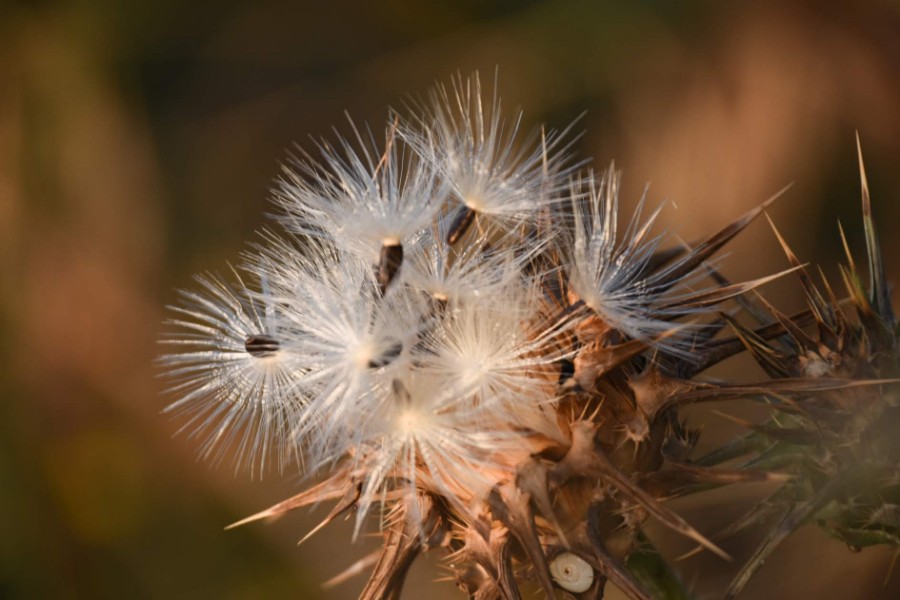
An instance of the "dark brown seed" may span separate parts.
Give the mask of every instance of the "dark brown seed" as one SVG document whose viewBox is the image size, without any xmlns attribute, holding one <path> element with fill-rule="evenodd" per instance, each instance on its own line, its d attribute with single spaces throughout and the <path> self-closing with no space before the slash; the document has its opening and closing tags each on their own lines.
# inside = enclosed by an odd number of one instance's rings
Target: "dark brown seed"
<svg viewBox="0 0 900 600">
<path fill-rule="evenodd" d="M 476 212 L 467 206 L 464 206 L 456 215 L 448 231 L 447 238 L 447 243 L 451 245 L 455 244 L 466 232 L 474 219 Z"/>
<path fill-rule="evenodd" d="M 280 347 L 278 340 L 266 334 L 255 334 L 247 337 L 244 345 L 247 352 L 251 355 L 257 358 L 262 358 L 270 356 L 276 353 Z"/>
<path fill-rule="evenodd" d="M 381 293 L 384 294 L 387 288 L 398 272 L 402 264 L 403 258 L 403 246 L 399 244 L 384 244 L 381 249 L 380 257 L 376 275 Z"/>
<path fill-rule="evenodd" d="M 389 348 L 379 357 L 370 361 L 368 365 L 371 368 L 379 368 L 387 365 L 400 356 L 403 349 L 402 343 L 398 342 Z"/>
</svg>

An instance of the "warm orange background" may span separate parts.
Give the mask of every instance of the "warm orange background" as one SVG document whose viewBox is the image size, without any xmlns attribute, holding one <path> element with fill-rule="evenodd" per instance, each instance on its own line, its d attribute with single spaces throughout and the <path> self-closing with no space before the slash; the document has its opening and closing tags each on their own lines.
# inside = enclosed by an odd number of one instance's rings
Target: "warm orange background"
<svg viewBox="0 0 900 600">
<path fill-rule="evenodd" d="M 663 219 L 685 239 L 696 239 L 794 181 L 796 186 L 770 212 L 804 260 L 821 261 L 832 275 L 840 254 L 835 220 L 843 220 L 855 248 L 861 248 L 854 129 L 860 132 L 888 264 L 896 282 L 900 276 L 900 8 L 898 2 L 663 2 L 421 0 L 218 3 L 6 0 L 0 4 L 0 473 L 0 598 L 350 598 L 361 580 L 324 592 L 317 586 L 366 551 L 350 544 L 346 526 L 328 528 L 299 550 L 293 544 L 314 522 L 306 515 L 223 533 L 222 526 L 298 490 L 298 476 L 271 473 L 261 482 L 195 461 L 196 441 L 173 435 L 179 424 L 159 414 L 166 403 L 153 365 L 164 307 L 197 271 L 225 269 L 265 221 L 268 189 L 288 146 L 343 124 L 345 108 L 357 119 L 377 123 L 409 93 L 424 93 L 433 81 L 478 68 L 489 80 L 498 65 L 505 106 L 525 108 L 528 125 L 564 126 L 586 109 L 580 150 L 604 168 L 613 158 L 625 173 L 625 203 L 631 205 L 649 180 L 651 203 L 671 200 Z M 892 551 L 872 548 L 855 555 L 812 528 L 799 534 L 774 555 L 744 597 L 900 598 L 900 573 L 882 588 Z M 726 271 L 736 278 L 758 276 L 786 266 L 765 223 L 757 223 L 733 247 Z M 700 592 L 720 594 L 734 566 L 703 557 L 679 564 Z M 713 532 L 731 514 L 713 497 L 681 505 L 702 531 Z M 799 304 L 793 285 L 778 283 L 770 288 L 787 310 Z M 423 598 L 423 585 L 442 572 L 422 567 L 406 597 Z M 457 597 L 451 584 L 429 586 L 428 598 Z M 729 546 L 739 558 L 746 555 L 745 544 Z M 730 493 L 757 498 L 759 489 Z"/>
</svg>

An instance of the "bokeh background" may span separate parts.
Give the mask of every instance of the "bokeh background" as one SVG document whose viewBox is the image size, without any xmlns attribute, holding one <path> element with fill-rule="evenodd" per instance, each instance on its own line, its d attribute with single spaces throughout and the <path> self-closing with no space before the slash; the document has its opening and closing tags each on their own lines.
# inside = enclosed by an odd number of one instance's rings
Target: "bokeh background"
<svg viewBox="0 0 900 600">
<path fill-rule="evenodd" d="M 770 213 L 803 259 L 822 263 L 832 276 L 841 257 L 835 223 L 843 221 L 854 249 L 861 249 L 858 177 L 854 131 L 859 131 L 892 280 L 900 279 L 900 2 L 741 2 L 441 0 L 201 2 L 98 0 L 0 2 L 0 598 L 353 598 L 363 579 L 324 591 L 319 584 L 367 552 L 367 541 L 351 546 L 346 525 L 329 527 L 299 549 L 295 543 L 323 512 L 225 532 L 223 526 L 298 491 L 300 475 L 269 473 L 261 480 L 196 461 L 198 442 L 176 433 L 179 423 L 159 414 L 167 402 L 153 362 L 166 305 L 197 271 L 225 269 L 266 221 L 268 191 L 288 148 L 345 123 L 345 109 L 361 122 L 382 123 L 387 109 L 458 72 L 498 73 L 505 107 L 522 106 L 528 126 L 564 127 L 585 110 L 579 150 L 603 168 L 613 160 L 624 170 L 624 203 L 633 205 L 648 181 L 650 203 L 670 201 L 663 218 L 684 239 L 695 239 L 795 182 Z M 891 551 L 871 548 L 856 555 L 810 528 L 779 549 L 748 589 L 745 598 L 900 598 L 900 572 L 888 580 Z M 759 222 L 732 247 L 726 271 L 735 278 L 757 276 L 786 267 L 767 224 Z M 736 566 L 702 557 L 678 563 L 702 597 L 720 595 Z M 417 566 L 406 598 L 458 598 L 437 565 Z M 715 496 L 678 505 L 703 531 L 712 532 L 728 517 Z M 786 310 L 800 306 L 795 287 L 785 281 L 770 288 Z M 748 488 L 727 501 L 749 501 L 763 492 Z M 728 546 L 740 559 L 746 555 L 746 541 Z"/>
</svg>

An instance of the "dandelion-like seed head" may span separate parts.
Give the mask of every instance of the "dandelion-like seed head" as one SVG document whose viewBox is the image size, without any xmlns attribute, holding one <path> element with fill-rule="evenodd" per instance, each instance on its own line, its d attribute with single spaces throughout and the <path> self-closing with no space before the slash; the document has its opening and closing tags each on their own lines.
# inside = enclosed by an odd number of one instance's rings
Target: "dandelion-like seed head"
<svg viewBox="0 0 900 600">
<path fill-rule="evenodd" d="M 370 129 L 359 130 L 351 121 L 353 136 L 350 140 L 339 136 L 336 146 L 322 140 L 318 145 L 320 160 L 302 152 L 286 169 L 275 199 L 285 213 L 284 222 L 289 230 L 306 235 L 323 236 L 339 248 L 369 262 L 377 262 L 381 247 L 401 245 L 429 227 L 447 194 L 445 185 L 431 162 L 424 160 L 397 135 L 395 125 L 389 124 L 380 145 Z"/>
<path fill-rule="evenodd" d="M 520 415 L 538 408 L 541 403 L 554 399 L 559 360 L 565 355 L 556 344 L 565 328 L 565 323 L 542 323 L 534 298 L 529 296 L 529 288 L 518 280 L 495 291 L 496 297 L 504 300 L 496 303 L 487 298 L 481 302 L 464 302 L 450 305 L 434 328 L 428 331 L 422 343 L 423 353 L 418 360 L 424 372 L 458 390 L 459 395 L 487 405 L 497 404 L 498 410 L 509 410 L 510 403 L 517 406 Z"/>
<path fill-rule="evenodd" d="M 196 277 L 200 291 L 182 292 L 182 305 L 173 308 L 178 317 L 167 321 L 172 330 L 161 342 L 171 351 L 159 359 L 172 383 L 169 390 L 181 397 L 166 410 L 187 416 L 186 428 L 206 437 L 202 454 L 220 459 L 233 446 L 235 465 L 247 465 L 255 472 L 264 470 L 267 461 L 274 452 L 280 468 L 297 456 L 297 450 L 290 441 L 288 433 L 296 417 L 303 409 L 306 399 L 296 383 L 296 376 L 303 368 L 290 342 L 291 332 L 270 297 L 250 290 L 239 273 L 234 271 L 235 286 L 211 275 Z"/>
<path fill-rule="evenodd" d="M 382 410 L 366 426 L 367 435 L 359 445 L 365 449 L 357 459 L 365 476 L 362 484 L 357 525 L 358 531 L 367 510 L 379 498 L 398 490 L 405 496 L 415 495 L 416 490 L 431 491 L 465 512 L 473 499 L 482 495 L 499 480 L 507 479 L 511 460 L 520 459 L 528 454 L 530 447 L 487 407 L 466 401 L 422 372 L 410 371 L 401 379 L 394 379 Z"/>
<path fill-rule="evenodd" d="M 564 229 L 560 248 L 570 292 L 604 322 L 607 327 L 629 338 L 646 341 L 686 358 L 697 354 L 692 348 L 694 336 L 705 327 L 696 320 L 714 311 L 724 301 L 772 280 L 780 274 L 740 284 L 728 285 L 703 283 L 715 270 L 710 257 L 728 238 L 718 234 L 695 248 L 685 247 L 682 252 L 672 252 L 669 257 L 661 259 L 660 245 L 664 234 L 653 234 L 653 228 L 660 214 L 662 205 L 643 219 L 646 190 L 620 240 L 618 233 L 618 199 L 621 175 L 612 167 L 600 177 L 590 172 L 572 181 L 570 195 L 572 205 L 571 226 Z M 741 220 L 744 226 L 762 209 L 758 209 Z M 694 323 L 678 323 L 678 318 L 692 316 Z"/>
<path fill-rule="evenodd" d="M 697 436 L 678 417 L 679 406 L 704 399 L 761 393 L 803 413 L 778 395 L 809 391 L 803 378 L 826 379 L 823 358 L 841 352 L 827 345 L 849 330 L 854 348 L 861 339 L 887 340 L 887 331 L 855 333 L 804 279 L 820 332 L 833 332 L 823 343 L 811 342 L 802 320 L 740 302 L 760 326 L 751 330 L 719 305 L 775 277 L 731 285 L 710 262 L 717 251 L 765 209 L 766 203 L 696 245 L 661 251 L 662 236 L 652 232 L 660 210 L 642 218 L 643 199 L 623 232 L 618 225 L 619 173 L 578 173 L 568 129 L 523 138 L 521 112 L 504 118 L 496 89 L 486 98 L 477 75 L 436 88 L 427 105 L 413 105 L 414 115 L 391 114 L 383 130 L 351 125 L 351 135 L 317 143 L 315 155 L 301 151 L 285 170 L 275 195 L 285 233 L 265 231 L 228 282 L 213 276 L 198 277 L 196 291 L 182 292 L 161 359 L 178 399 L 167 409 L 186 420 L 185 427 L 204 437 L 202 452 L 217 459 L 232 451 L 238 464 L 261 472 L 274 455 L 280 467 L 294 461 L 324 481 L 252 518 L 268 517 L 328 499 L 338 502 L 324 522 L 355 510 L 355 536 L 366 528 L 370 515 L 379 515 L 385 544 L 363 596 L 368 600 L 397 596 L 410 562 L 423 551 L 446 549 L 460 587 L 476 598 L 518 598 L 517 579 L 536 580 L 549 598 L 559 589 L 599 597 L 608 577 L 634 598 L 647 599 L 623 564 L 646 540 L 640 529 L 649 516 L 721 556 L 725 553 L 659 501 L 693 487 L 739 480 L 742 473 L 719 474 L 689 459 Z M 797 375 L 766 387 L 714 386 L 691 378 L 745 345 L 774 376 Z M 873 293 L 883 323 L 893 322 L 883 281 Z M 863 323 L 875 313 L 870 299 L 857 295 Z M 739 336 L 716 340 L 728 326 Z M 855 265 L 846 276 L 856 282 Z"/>
<path fill-rule="evenodd" d="M 640 223 L 641 205 L 636 211 L 623 239 L 617 239 L 619 174 L 611 169 L 599 178 L 590 173 L 573 181 L 571 190 L 573 227 L 571 239 L 564 241 L 568 260 L 567 268 L 571 289 L 585 305 L 597 313 L 613 327 L 634 338 L 650 339 L 672 328 L 670 320 L 653 314 L 653 304 L 666 289 L 661 285 L 655 287 L 648 266 L 661 241 L 659 236 L 651 237 L 650 232 L 660 210 L 655 211 L 645 222 Z"/>
<path fill-rule="evenodd" d="M 479 76 L 475 74 L 467 79 L 457 75 L 449 88 L 439 84 L 430 97 L 430 103 L 422 107 L 422 114 L 401 128 L 401 134 L 427 160 L 439 171 L 451 190 L 452 196 L 465 213 L 487 216 L 492 221 L 511 228 L 533 217 L 537 211 L 558 199 L 560 191 L 565 189 L 568 176 L 578 166 L 570 160 L 569 151 L 574 139 L 566 137 L 568 129 L 561 132 L 551 131 L 521 139 L 522 113 L 517 111 L 510 119 L 504 118 L 495 84 L 492 96 L 485 99 Z"/>
</svg>

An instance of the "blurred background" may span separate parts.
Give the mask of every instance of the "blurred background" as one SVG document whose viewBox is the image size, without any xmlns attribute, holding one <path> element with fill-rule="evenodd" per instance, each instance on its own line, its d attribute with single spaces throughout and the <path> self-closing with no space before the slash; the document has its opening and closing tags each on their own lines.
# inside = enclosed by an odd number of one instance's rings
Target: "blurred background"
<svg viewBox="0 0 900 600">
<path fill-rule="evenodd" d="M 268 192 L 290 145 L 345 125 L 345 109 L 357 120 L 381 124 L 388 109 L 454 75 L 478 69 L 490 81 L 496 66 L 505 107 L 522 106 L 528 126 L 564 127 L 585 110 L 579 150 L 601 169 L 614 160 L 624 172 L 623 202 L 632 206 L 648 181 L 650 204 L 668 201 L 663 221 L 686 240 L 711 232 L 792 181 L 795 185 L 769 212 L 803 260 L 819 262 L 834 276 L 841 254 L 836 224 L 840 218 L 856 251 L 862 248 L 855 132 L 859 132 L 892 281 L 900 277 L 900 62 L 900 2 L 789 2 L 425 0 L 189 3 L 98 0 L 0 2 L 0 453 L 0 598 L 354 598 L 363 578 L 324 591 L 319 585 L 367 552 L 367 542 L 351 545 L 346 525 L 331 526 L 299 548 L 294 545 L 324 511 L 223 532 L 222 527 L 300 490 L 299 474 L 267 473 L 262 481 L 196 460 L 199 442 L 175 433 L 180 424 L 159 413 L 168 402 L 153 363 L 166 306 L 197 271 L 222 271 L 266 221 Z M 889 578 L 891 550 L 874 548 L 855 554 L 811 528 L 794 537 L 771 558 L 744 598 L 900 598 L 900 572 Z M 727 272 L 735 278 L 760 276 L 787 266 L 769 227 L 760 221 L 732 246 Z M 719 596 L 747 550 L 738 543 L 736 566 L 701 556 L 678 565 L 701 596 Z M 417 565 L 405 598 L 459 598 L 437 564 Z M 712 497 L 677 505 L 708 534 L 726 521 Z M 801 305 L 792 281 L 769 288 L 787 312 Z"/>
</svg>

